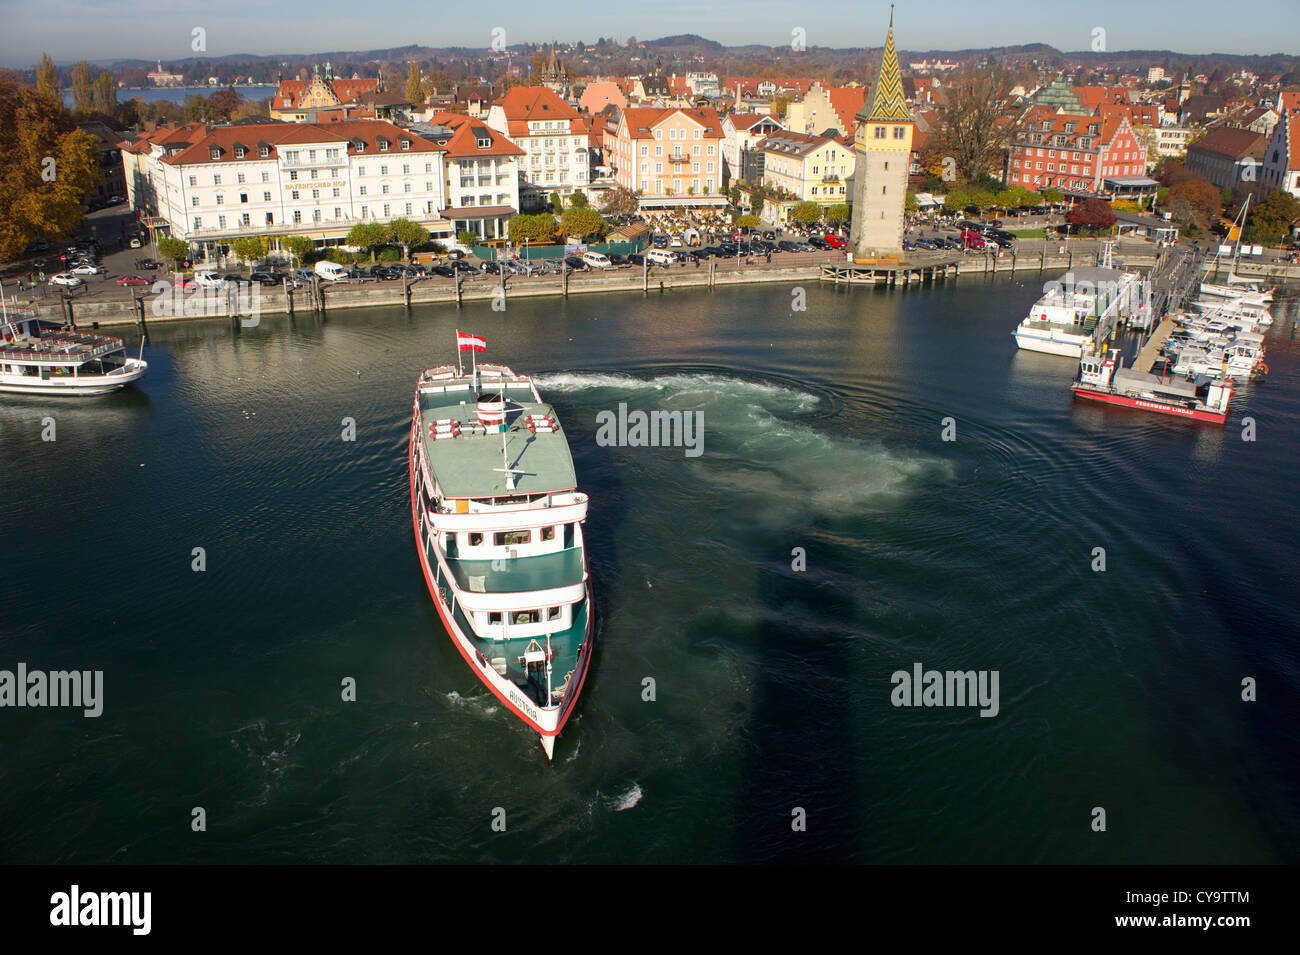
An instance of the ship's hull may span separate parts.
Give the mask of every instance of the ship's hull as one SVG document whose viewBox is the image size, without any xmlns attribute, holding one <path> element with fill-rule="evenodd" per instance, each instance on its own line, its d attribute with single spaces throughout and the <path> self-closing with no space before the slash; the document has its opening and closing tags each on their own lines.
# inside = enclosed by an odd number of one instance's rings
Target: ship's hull
<svg viewBox="0 0 1300 955">
<path fill-rule="evenodd" d="M 470 669 L 512 714 L 539 734 L 548 759 L 552 756 L 555 738 L 562 731 L 582 692 L 594 647 L 594 617 L 590 585 L 585 599 L 586 621 L 582 648 L 576 662 L 573 685 L 558 707 L 544 708 L 537 705 L 514 683 L 498 673 L 460 625 L 444 594 L 449 587 L 445 582 L 451 577 L 427 531 L 421 524 L 419 473 L 416 464 L 416 440 L 419 433 L 417 422 L 413 422 L 409 443 L 408 461 L 413 530 L 426 586 L 449 638 Z M 584 578 L 589 579 L 584 553 Z M 434 552 L 435 559 L 430 561 L 429 552 Z"/>
<path fill-rule="evenodd" d="M 1020 349 L 1078 359 L 1082 357 L 1083 351 L 1083 345 L 1081 341 L 1052 337 L 1044 337 L 1019 331 L 1013 332 L 1013 336 Z"/>
<path fill-rule="evenodd" d="M 1141 397 L 1131 396 L 1098 390 L 1077 384 L 1071 386 L 1073 393 L 1080 398 L 1133 409 L 1170 415 L 1182 418 L 1224 425 L 1228 414 L 1176 405 Z"/>
<path fill-rule="evenodd" d="M 43 379 L 36 376 L 17 375 L 10 373 L 0 374 L 0 392 L 32 395 L 81 397 L 107 394 L 121 389 L 143 377 L 147 369 L 147 362 L 136 359 L 128 359 L 123 371 L 109 375 L 73 377 L 60 376 Z"/>
</svg>

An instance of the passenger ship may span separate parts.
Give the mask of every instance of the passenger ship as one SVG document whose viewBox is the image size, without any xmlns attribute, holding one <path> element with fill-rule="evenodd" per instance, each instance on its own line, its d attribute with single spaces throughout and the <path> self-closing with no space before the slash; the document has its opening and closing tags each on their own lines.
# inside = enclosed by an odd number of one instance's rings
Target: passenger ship
<svg viewBox="0 0 1300 955">
<path fill-rule="evenodd" d="M 0 327 L 0 391 L 25 394 L 54 395 L 100 395 L 120 389 L 142 377 L 148 368 L 143 358 L 131 358 L 126 355 L 124 342 L 121 338 L 80 332 L 68 327 L 36 318 L 29 310 L 6 307 L 4 320 Z"/>
<path fill-rule="evenodd" d="M 544 402 L 531 378 L 500 365 L 481 364 L 468 375 L 450 364 L 427 369 L 418 377 L 408 453 L 414 531 L 426 583 L 448 635 L 470 668 L 507 709 L 538 734 L 548 759 L 553 757 L 555 739 L 573 712 L 592 657 L 594 625 L 583 528 L 589 497 L 579 491 L 567 441 L 553 408 Z"/>
</svg>

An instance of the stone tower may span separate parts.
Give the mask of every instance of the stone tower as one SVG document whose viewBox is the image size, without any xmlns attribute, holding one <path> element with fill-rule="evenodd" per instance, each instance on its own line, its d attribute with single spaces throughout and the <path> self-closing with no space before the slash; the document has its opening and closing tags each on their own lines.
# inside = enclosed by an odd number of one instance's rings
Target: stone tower
<svg viewBox="0 0 1300 955">
<path fill-rule="evenodd" d="M 890 23 L 880 67 L 870 93 L 856 117 L 854 184 L 850 246 L 856 258 L 878 258 L 884 256 L 901 256 L 905 204 L 914 122 L 906 104 L 894 42 L 891 7 Z"/>
</svg>

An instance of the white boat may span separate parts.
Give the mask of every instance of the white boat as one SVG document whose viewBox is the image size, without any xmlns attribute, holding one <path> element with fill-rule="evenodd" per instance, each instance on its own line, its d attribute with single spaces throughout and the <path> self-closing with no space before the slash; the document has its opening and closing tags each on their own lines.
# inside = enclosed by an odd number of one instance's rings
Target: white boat
<svg viewBox="0 0 1300 955">
<path fill-rule="evenodd" d="M 1019 348 L 1078 359 L 1091 350 L 1095 340 L 1106 337 L 1110 329 L 1120 318 L 1139 315 L 1143 310 L 1138 294 L 1138 274 L 1108 268 L 1078 267 L 1046 286 L 1045 292 L 1012 334 Z"/>
<path fill-rule="evenodd" d="M 39 319 L 30 314 L 7 309 L 8 320 L 0 329 L 0 391 L 24 394 L 86 396 L 100 395 L 118 390 L 140 379 L 147 371 L 147 361 L 127 356 L 123 340 L 115 337 L 81 332 L 69 327 Z"/>
<path fill-rule="evenodd" d="M 538 735 L 548 759 L 579 698 L 592 657 L 595 631 L 584 528 L 589 497 L 579 491 L 567 440 L 553 407 L 543 401 L 532 379 L 501 365 L 481 364 L 467 374 L 451 364 L 424 370 L 418 380 L 412 412 L 409 459 L 412 518 L 424 578 L 445 630 L 470 669 L 508 711 Z M 486 346 L 480 337 L 458 335 L 459 348 L 467 341 Z"/>
</svg>

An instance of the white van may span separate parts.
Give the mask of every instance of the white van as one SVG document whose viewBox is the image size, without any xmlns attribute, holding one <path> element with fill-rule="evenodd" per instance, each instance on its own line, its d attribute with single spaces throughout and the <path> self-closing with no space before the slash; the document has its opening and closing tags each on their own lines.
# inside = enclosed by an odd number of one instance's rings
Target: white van
<svg viewBox="0 0 1300 955">
<path fill-rule="evenodd" d="M 195 284 L 200 287 L 215 288 L 224 288 L 225 282 L 217 272 L 211 271 L 195 271 L 194 276 Z"/>
<path fill-rule="evenodd" d="M 337 263 L 332 262 L 325 260 L 317 262 L 315 266 L 315 274 L 321 278 L 330 281 L 346 281 L 347 275 L 347 271 L 345 267 Z"/>
<path fill-rule="evenodd" d="M 594 251 L 583 252 L 582 259 L 589 267 L 604 270 L 613 268 L 613 265 L 605 254 Z"/>
<path fill-rule="evenodd" d="M 677 258 L 675 254 L 665 250 L 655 249 L 645 253 L 646 260 L 654 264 L 658 264 L 668 266 L 673 264 Z"/>
</svg>

